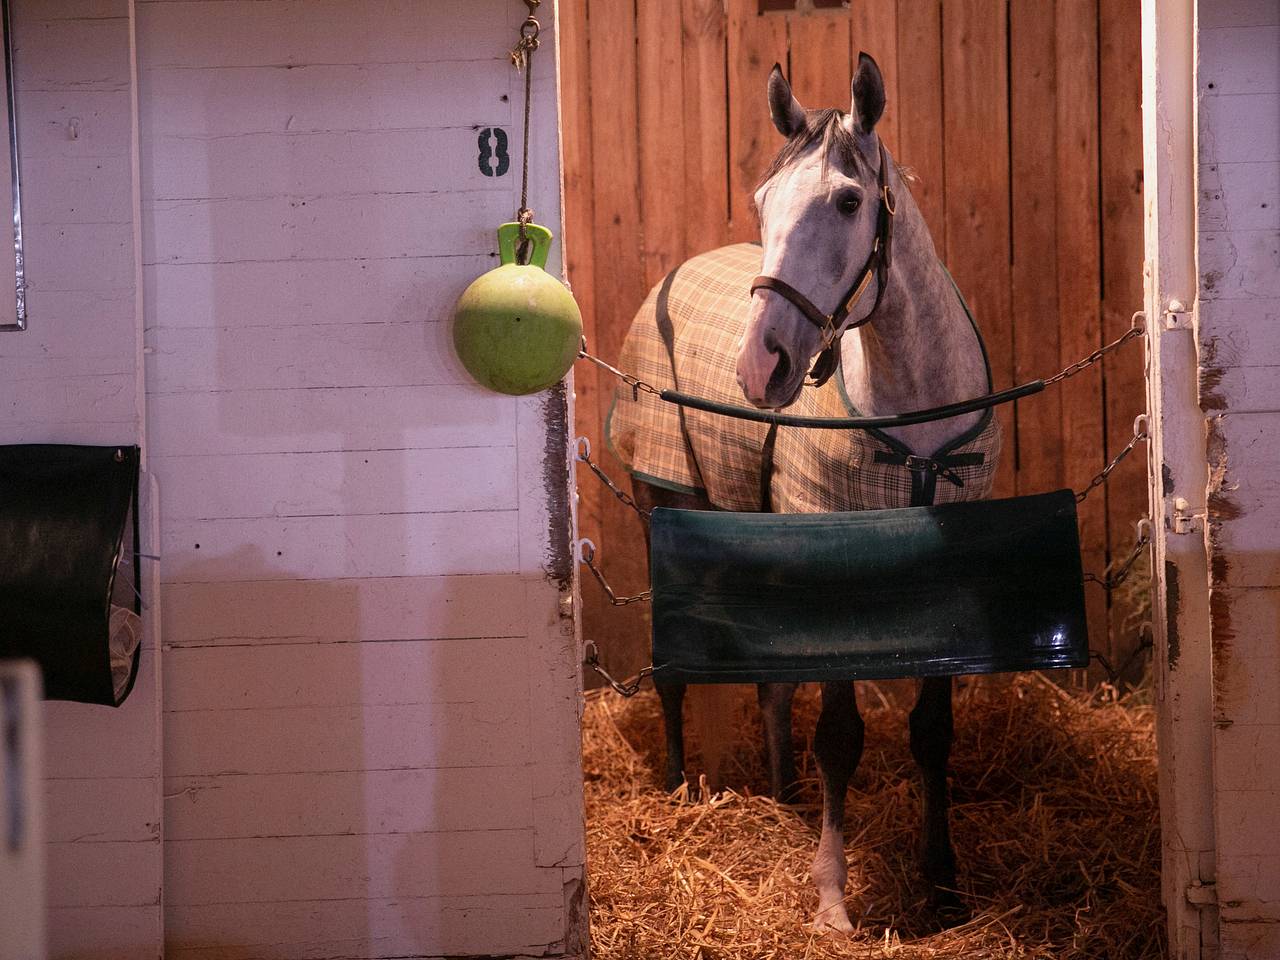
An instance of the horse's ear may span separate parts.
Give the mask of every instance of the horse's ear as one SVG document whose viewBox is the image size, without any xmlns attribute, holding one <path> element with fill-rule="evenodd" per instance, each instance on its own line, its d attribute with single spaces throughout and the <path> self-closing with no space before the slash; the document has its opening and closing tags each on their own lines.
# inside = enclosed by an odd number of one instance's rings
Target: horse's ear
<svg viewBox="0 0 1280 960">
<path fill-rule="evenodd" d="M 805 111 L 795 98 L 779 64 L 775 63 L 768 79 L 768 97 L 772 121 L 774 125 L 783 136 L 790 138 L 805 128 Z"/>
<path fill-rule="evenodd" d="M 856 122 L 858 131 L 864 135 L 870 135 L 883 114 L 886 102 L 883 79 L 878 66 L 873 58 L 865 52 L 861 52 L 852 84 L 852 114 Z"/>
</svg>

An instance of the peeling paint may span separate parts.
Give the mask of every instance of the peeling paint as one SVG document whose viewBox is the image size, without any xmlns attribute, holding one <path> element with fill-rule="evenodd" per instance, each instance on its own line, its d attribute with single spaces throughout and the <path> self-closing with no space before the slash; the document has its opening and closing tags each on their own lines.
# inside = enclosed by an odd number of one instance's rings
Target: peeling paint
<svg viewBox="0 0 1280 960">
<path fill-rule="evenodd" d="M 1216 338 L 1208 338 L 1202 341 L 1199 372 L 1199 405 L 1203 411 L 1225 410 L 1228 406 L 1227 398 L 1220 392 L 1220 386 L 1227 369 L 1217 362 L 1218 342 Z"/>
<path fill-rule="evenodd" d="M 1209 599 L 1212 660 L 1212 690 L 1216 718 L 1226 718 L 1221 711 L 1230 688 L 1230 674 L 1236 637 L 1232 622 L 1232 593 L 1227 587 L 1231 564 L 1222 542 L 1223 523 L 1240 518 L 1242 510 L 1233 498 L 1234 485 L 1228 482 L 1228 451 L 1221 427 L 1221 417 L 1211 417 L 1207 423 L 1206 453 L 1209 471 L 1207 491 L 1210 591 Z"/>
<path fill-rule="evenodd" d="M 1161 470 L 1163 495 L 1167 497 L 1173 494 L 1175 482 L 1173 474 L 1168 464 L 1164 463 Z"/>
<path fill-rule="evenodd" d="M 547 391 L 543 404 L 543 420 L 546 427 L 546 435 L 543 460 L 543 481 L 547 499 L 548 533 L 548 548 L 545 570 L 563 592 L 572 589 L 573 566 L 572 547 L 572 514 L 569 491 L 568 440 L 568 406 L 566 386 L 562 381 Z"/>
<path fill-rule="evenodd" d="M 1180 593 L 1177 566 L 1173 561 L 1165 560 L 1166 602 L 1166 626 L 1167 664 L 1169 672 L 1176 672 L 1180 655 L 1180 640 L 1178 622 L 1180 607 Z"/>
<path fill-rule="evenodd" d="M 566 908 L 566 931 L 564 943 L 564 953 L 566 957 L 581 958 L 585 960 L 588 956 L 588 914 L 585 882 L 575 876 L 564 883 L 564 889 Z"/>
</svg>

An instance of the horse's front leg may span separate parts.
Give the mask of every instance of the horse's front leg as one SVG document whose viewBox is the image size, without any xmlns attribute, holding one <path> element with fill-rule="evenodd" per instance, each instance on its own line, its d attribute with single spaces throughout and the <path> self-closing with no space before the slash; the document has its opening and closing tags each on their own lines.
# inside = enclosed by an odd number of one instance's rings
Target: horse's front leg
<svg viewBox="0 0 1280 960">
<path fill-rule="evenodd" d="M 676 790 L 685 780 L 685 760 L 683 726 L 683 707 L 686 691 L 686 684 L 661 682 L 655 679 L 654 684 L 662 705 L 666 748 L 664 786 L 668 792 Z M 696 510 L 713 508 L 705 496 L 681 493 L 653 485 L 633 478 L 633 494 L 643 516 L 647 516 L 656 507 L 666 507 Z M 645 539 L 647 561 L 650 541 L 649 527 L 646 522 L 643 526 Z M 650 567 L 650 582 L 653 573 Z"/>
<path fill-rule="evenodd" d="M 660 682 L 655 680 L 654 684 L 660 699 L 663 711 L 666 753 L 665 764 L 664 789 L 668 792 L 676 790 L 685 781 L 684 766 L 683 707 L 686 691 L 686 684 Z"/>
<path fill-rule="evenodd" d="M 817 888 L 819 902 L 814 923 L 815 927 L 847 932 L 853 931 L 844 901 L 847 872 L 843 828 L 845 801 L 848 785 L 861 757 L 864 738 L 864 724 L 858 711 L 853 681 L 836 681 L 822 683 L 822 707 L 814 738 L 814 751 L 822 781 L 823 803 L 821 835 L 811 874 Z"/>
<path fill-rule="evenodd" d="M 795 783 L 795 772 L 792 733 L 792 703 L 798 684 L 787 682 L 773 682 L 757 684 L 758 699 L 763 719 L 766 760 L 769 773 L 770 791 L 773 798 L 784 802 L 790 800 Z"/>
<path fill-rule="evenodd" d="M 921 851 L 922 869 L 929 888 L 930 901 L 944 925 L 953 925 L 967 918 L 967 908 L 955 892 L 956 882 L 955 857 L 950 838 L 947 768 L 953 738 L 952 681 L 950 677 L 922 679 L 918 700 L 910 715 L 910 740 L 912 753 L 922 773 L 923 785 L 923 821 Z"/>
</svg>

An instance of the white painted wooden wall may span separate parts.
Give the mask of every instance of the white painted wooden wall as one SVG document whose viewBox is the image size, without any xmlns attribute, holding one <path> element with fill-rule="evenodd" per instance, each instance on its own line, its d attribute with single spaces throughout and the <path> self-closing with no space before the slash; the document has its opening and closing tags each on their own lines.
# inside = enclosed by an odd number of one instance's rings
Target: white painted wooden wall
<svg viewBox="0 0 1280 960">
<path fill-rule="evenodd" d="M 199 957 L 581 956 L 585 931 L 578 663 L 572 607 L 565 393 L 512 400 L 471 384 L 451 353 L 448 309 L 471 278 L 496 263 L 494 230 L 517 206 L 521 82 L 505 57 L 526 9 L 515 0 L 164 0 L 136 3 L 141 214 L 130 217 L 128 20 L 102 19 L 112 0 L 14 0 L 16 16 L 48 20 L 19 97 L 27 167 L 47 166 L 47 184 L 27 168 L 32 329 L 0 343 L 4 439 L 114 442 L 139 436 L 145 378 L 146 458 L 161 488 L 164 834 L 161 877 L 158 815 L 105 824 L 104 810 L 157 801 L 156 700 L 146 701 L 150 646 L 138 690 L 120 712 L 54 705 L 50 730 L 51 792 L 53 956 Z M 544 42 L 535 62 L 532 207 L 558 233 L 560 214 L 552 3 L 543 3 Z M 477 162 L 477 129 L 505 127 L 513 161 L 505 178 L 483 177 Z M 146 355 L 144 379 L 135 360 L 132 229 L 140 227 Z M 95 739 L 104 713 L 120 728 L 110 750 Z M 150 764 L 144 772 L 119 774 L 118 756 Z M 103 191 L 104 168 L 125 179 Z M 66 139 L 70 118 L 79 118 L 79 140 Z"/>
<path fill-rule="evenodd" d="M 0 442 L 140 443 L 143 438 L 135 232 L 137 224 L 132 158 L 134 141 L 128 0 L 15 0 L 11 3 L 18 125 L 20 130 L 29 329 L 0 334 Z M 48 702 L 45 713 L 48 942 L 51 957 L 133 958 L 158 956 L 161 930 L 160 736 L 155 622 L 148 618 L 141 656 L 141 672 L 131 697 L 122 708 Z"/>
<path fill-rule="evenodd" d="M 1216 892 L 1222 957 L 1226 960 L 1280 958 L 1280 675 L 1280 431 L 1280 111 L 1280 0 L 1198 4 L 1198 76 L 1199 198 L 1198 226 L 1200 403 L 1208 425 L 1208 532 L 1213 682 L 1213 736 L 1217 854 Z"/>
<path fill-rule="evenodd" d="M 1275 375 L 1280 313 L 1280 1 L 1193 2 L 1189 0 L 1145 0 L 1144 9 L 1148 312 L 1154 345 L 1150 375 L 1154 420 L 1152 499 L 1157 519 L 1156 547 L 1162 816 L 1165 897 L 1170 917 L 1170 953 L 1179 960 L 1270 960 L 1280 956 L 1280 714 L 1280 563 L 1280 538 L 1275 495 L 1280 416 L 1280 384 Z"/>
</svg>

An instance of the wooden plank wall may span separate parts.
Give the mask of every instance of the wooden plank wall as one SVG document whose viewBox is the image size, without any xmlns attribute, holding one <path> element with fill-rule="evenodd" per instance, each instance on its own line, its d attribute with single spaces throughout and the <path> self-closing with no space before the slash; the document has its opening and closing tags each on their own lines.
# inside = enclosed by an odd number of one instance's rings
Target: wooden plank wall
<svg viewBox="0 0 1280 960">
<path fill-rule="evenodd" d="M 29 321 L 26 331 L 0 333 L 0 443 L 143 444 L 141 334 L 137 306 L 133 145 L 130 4 L 125 0 L 18 0 L 11 5 Z M 68 702 L 43 703 L 49 958 L 154 958 L 162 953 L 161 741 L 155 596 L 150 575 L 142 586 L 147 602 L 139 678 L 128 700 L 118 709 Z"/>
<path fill-rule="evenodd" d="M 775 60 L 785 67 L 805 106 L 849 106 L 850 65 L 860 49 L 875 55 L 885 74 L 889 104 L 880 130 L 893 154 L 920 177 L 914 189 L 945 260 L 975 311 L 991 351 L 997 388 L 1054 372 L 1122 332 L 1142 303 L 1139 2 L 1060 0 L 1033 5 L 994 0 L 858 0 L 850 10 L 758 14 L 758 0 L 574 0 L 562 9 L 567 260 L 570 281 L 582 302 L 588 341 L 605 358 L 615 358 L 631 317 L 649 288 L 689 255 L 729 242 L 754 239 L 758 231 L 749 206 L 752 187 L 780 141 L 768 118 L 764 81 Z M 1141 350 L 1134 347 L 1057 388 L 1001 410 L 1007 440 L 997 495 L 1083 486 L 1126 441 L 1143 401 Z M 1081 506 L 1085 570 L 1099 571 L 1133 545 L 1133 522 L 1147 511 L 1142 457 L 1139 453 Z M 615 587 L 634 593 L 646 578 L 640 522 L 584 472 L 580 477 L 582 533 L 593 538 Z M 611 668 L 628 675 L 648 661 L 646 611 L 613 609 L 590 584 L 584 588 L 584 636 L 598 641 Z M 625 473 L 604 450 L 601 431 L 614 384 L 583 368 L 577 379 L 578 427 L 616 479 Z M 1092 646 L 1122 660 L 1137 641 L 1118 600 L 1088 586 Z"/>
<path fill-rule="evenodd" d="M 1280 608 L 1280 506 L 1275 437 L 1280 430 L 1280 385 L 1275 364 L 1280 293 L 1280 3 L 1252 0 L 1232 5 L 1200 4 L 1197 9 L 1198 225 L 1200 405 L 1206 417 L 1209 466 L 1207 496 L 1212 670 L 1217 899 L 1222 956 L 1252 960 L 1280 956 L 1280 839 L 1276 831 L 1280 807 L 1280 773 L 1270 746 L 1280 734 L 1280 648 L 1277 644 L 1277 612 Z"/>
<path fill-rule="evenodd" d="M 521 83 L 507 56 L 526 8 L 515 0 L 421 4 L 415 0 L 196 1 L 138 3 L 148 414 L 163 499 L 165 670 L 165 955 L 171 958 L 494 955 L 577 956 L 584 921 L 578 657 L 573 628 L 568 542 L 567 467 L 564 395 L 506 398 L 479 388 L 458 364 L 450 339 L 452 303 L 471 280 L 496 263 L 496 227 L 518 207 Z M 531 201 L 543 223 L 560 232 L 554 9 L 543 4 L 544 41 L 535 66 Z M 485 127 L 503 127 L 512 159 L 506 175 L 483 175 L 476 138 Z"/>
</svg>

